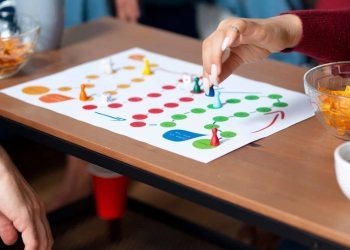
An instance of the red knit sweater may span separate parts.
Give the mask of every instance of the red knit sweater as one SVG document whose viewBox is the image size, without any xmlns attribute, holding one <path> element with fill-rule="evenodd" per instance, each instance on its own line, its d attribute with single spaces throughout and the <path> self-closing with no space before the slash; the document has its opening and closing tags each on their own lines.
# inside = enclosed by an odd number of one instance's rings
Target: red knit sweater
<svg viewBox="0 0 350 250">
<path fill-rule="evenodd" d="M 282 14 L 292 14 L 296 15 L 301 19 L 303 27 L 303 33 L 301 41 L 295 48 L 282 51 L 285 52 L 299 52 L 319 60 L 327 62 L 344 61 L 350 61 L 350 8 L 344 8 L 346 9 L 330 10 L 303 10 L 287 12 Z"/>
</svg>

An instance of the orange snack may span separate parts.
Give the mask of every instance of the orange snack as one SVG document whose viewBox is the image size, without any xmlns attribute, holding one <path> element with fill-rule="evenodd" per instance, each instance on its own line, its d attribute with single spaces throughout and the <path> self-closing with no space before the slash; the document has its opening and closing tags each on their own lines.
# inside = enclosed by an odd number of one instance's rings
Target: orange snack
<svg viewBox="0 0 350 250">
<path fill-rule="evenodd" d="M 28 56 L 32 53 L 33 49 L 33 45 L 29 43 L 23 43 L 19 40 L 14 38 L 8 38 L 10 39 L 6 39 L 0 40 L 0 74 L 4 76 L 12 73 L 17 70 L 17 68 L 21 66 L 27 60 Z"/>
<path fill-rule="evenodd" d="M 343 135 L 348 132 L 350 132 L 350 98 L 341 98 L 344 97 L 350 97 L 350 87 L 348 84 L 344 90 L 331 90 L 324 88 L 318 88 L 319 91 L 330 94 L 335 96 L 331 96 L 319 94 L 318 97 L 320 101 L 320 105 L 321 111 L 324 115 L 325 119 L 328 124 L 336 129 L 339 135 Z"/>
</svg>

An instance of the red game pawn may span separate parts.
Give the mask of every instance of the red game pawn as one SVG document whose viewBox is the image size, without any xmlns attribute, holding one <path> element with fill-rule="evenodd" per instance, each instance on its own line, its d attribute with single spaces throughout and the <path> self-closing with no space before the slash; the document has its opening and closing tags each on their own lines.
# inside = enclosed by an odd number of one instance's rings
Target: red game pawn
<svg viewBox="0 0 350 250">
<path fill-rule="evenodd" d="M 215 128 L 212 128 L 212 133 L 213 133 L 210 143 L 211 146 L 219 146 L 220 142 L 219 143 L 219 139 L 217 135 L 217 128 L 213 127 Z"/>
</svg>

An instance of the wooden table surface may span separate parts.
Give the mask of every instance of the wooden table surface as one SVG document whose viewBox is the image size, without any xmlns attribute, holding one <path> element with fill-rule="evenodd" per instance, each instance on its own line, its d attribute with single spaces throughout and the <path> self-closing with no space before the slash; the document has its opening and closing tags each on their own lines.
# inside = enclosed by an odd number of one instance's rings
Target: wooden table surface
<svg viewBox="0 0 350 250">
<path fill-rule="evenodd" d="M 255 146 L 248 145 L 241 148 L 207 164 L 201 163 L 149 145 L 35 106 L 29 105 L 19 100 L 1 94 L 0 103 L 0 115 L 10 119 L 119 160 L 139 168 L 190 187 L 213 196 L 319 236 L 350 247 L 350 202 L 341 193 L 336 180 L 333 159 L 333 151 L 342 141 L 329 134 L 315 117 L 309 119 L 268 137 L 257 141 Z M 15 77 L 1 81 L 1 88 L 7 87 L 57 72 L 88 61 L 97 59 L 134 47 L 139 47 L 169 56 L 201 64 L 201 41 L 136 25 L 128 24 L 107 18 L 69 29 L 65 33 L 63 46 L 60 50 L 36 53 L 28 65 Z M 252 79 L 266 82 L 292 90 L 303 92 L 303 76 L 305 69 L 270 60 L 241 67 L 236 73 Z"/>
</svg>

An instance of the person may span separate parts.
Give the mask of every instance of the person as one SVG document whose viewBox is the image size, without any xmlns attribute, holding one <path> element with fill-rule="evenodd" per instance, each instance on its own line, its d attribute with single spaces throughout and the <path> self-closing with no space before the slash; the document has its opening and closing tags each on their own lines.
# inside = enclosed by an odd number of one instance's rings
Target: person
<svg viewBox="0 0 350 250">
<path fill-rule="evenodd" d="M 202 48 L 203 74 L 203 84 L 206 91 L 212 86 L 217 86 L 233 73 L 236 69 L 242 65 L 256 62 L 264 59 L 274 53 L 280 52 L 284 53 L 299 52 L 323 62 L 348 61 L 350 57 L 350 7 L 338 9 L 317 9 L 290 11 L 270 18 L 262 19 L 228 18 L 222 21 L 214 32 L 203 41 Z M 281 240 L 278 245 L 278 249 L 309 249 L 296 243 L 285 240 Z M 255 244 L 260 245 L 248 231 L 248 238 L 246 243 L 250 244 L 254 242 Z M 266 236 L 261 239 L 266 242 Z"/>
<path fill-rule="evenodd" d="M 51 249 L 53 245 L 53 240 L 49 224 L 47 220 L 44 206 L 36 194 L 19 172 L 4 149 L 0 145 L 0 236 L 5 245 L 13 245 L 18 239 L 17 229 L 21 234 L 25 249 L 32 250 L 44 250 Z"/>
<path fill-rule="evenodd" d="M 224 20 L 220 23 L 218 27 L 208 38 L 203 41 L 202 53 L 203 67 L 203 76 L 205 88 L 208 88 L 213 85 L 217 85 L 224 80 L 241 65 L 255 62 L 266 58 L 273 53 L 280 52 L 286 53 L 295 52 L 299 52 L 311 57 L 325 62 L 342 61 L 349 60 L 350 54 L 350 25 L 346 25 L 350 18 L 350 8 L 327 10 L 301 10 L 286 12 L 274 17 L 263 19 L 254 19 L 232 18 Z"/>
</svg>

